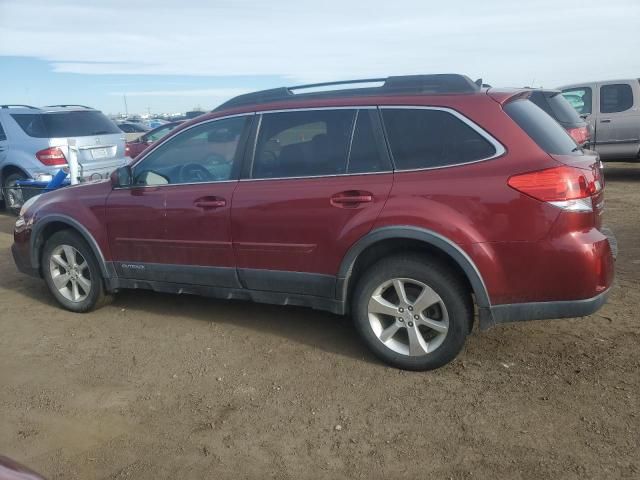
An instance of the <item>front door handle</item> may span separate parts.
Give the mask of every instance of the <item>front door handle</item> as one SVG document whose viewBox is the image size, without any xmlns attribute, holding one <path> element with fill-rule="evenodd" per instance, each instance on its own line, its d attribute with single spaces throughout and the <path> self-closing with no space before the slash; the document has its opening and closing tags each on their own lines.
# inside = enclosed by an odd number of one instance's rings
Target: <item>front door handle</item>
<svg viewBox="0 0 640 480">
<path fill-rule="evenodd" d="M 226 206 L 226 201 L 224 198 L 216 197 L 203 197 L 194 201 L 194 206 L 204 209 L 212 209 L 221 208 Z"/>
<path fill-rule="evenodd" d="M 372 203 L 374 198 L 370 192 L 353 190 L 351 191 L 346 191 L 335 194 L 332 196 L 330 201 L 333 206 L 344 208 L 354 208 L 366 203 Z"/>
<path fill-rule="evenodd" d="M 611 119 L 603 119 L 599 121 L 601 122 L 599 123 L 611 123 Z"/>
</svg>

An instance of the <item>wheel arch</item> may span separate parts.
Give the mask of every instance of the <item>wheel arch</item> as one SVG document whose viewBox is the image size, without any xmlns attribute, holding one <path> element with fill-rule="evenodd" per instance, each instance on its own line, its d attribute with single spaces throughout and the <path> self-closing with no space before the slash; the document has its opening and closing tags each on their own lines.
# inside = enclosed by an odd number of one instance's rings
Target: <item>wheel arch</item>
<svg viewBox="0 0 640 480">
<path fill-rule="evenodd" d="M 452 241 L 437 233 L 426 229 L 408 226 L 384 227 L 374 230 L 354 244 L 349 250 L 342 261 L 338 274 L 337 296 L 339 301 L 343 301 L 348 309 L 348 303 L 355 285 L 359 277 L 367 267 L 380 258 L 379 254 L 385 254 L 410 251 L 424 251 L 438 256 L 449 262 L 463 276 L 475 298 L 476 303 L 480 311 L 480 319 L 482 325 L 485 315 L 491 306 L 487 288 L 477 267 L 468 255 Z"/>
<path fill-rule="evenodd" d="M 91 249 L 100 267 L 101 272 L 104 278 L 111 278 L 113 274 L 111 266 L 105 259 L 103 254 L 97 242 L 90 232 L 80 223 L 76 220 L 65 215 L 51 215 L 39 220 L 35 225 L 31 233 L 30 247 L 31 255 L 31 262 L 32 266 L 40 271 L 41 263 L 41 258 L 44 246 L 48 238 L 55 233 L 62 230 L 73 230 L 85 240 Z"/>
</svg>

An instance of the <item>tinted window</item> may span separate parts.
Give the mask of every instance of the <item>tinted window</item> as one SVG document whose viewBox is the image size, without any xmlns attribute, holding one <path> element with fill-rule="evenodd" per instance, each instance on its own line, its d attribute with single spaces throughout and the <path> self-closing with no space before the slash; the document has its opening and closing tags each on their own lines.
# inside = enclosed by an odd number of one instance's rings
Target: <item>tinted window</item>
<svg viewBox="0 0 640 480">
<path fill-rule="evenodd" d="M 424 109 L 383 109 L 383 118 L 396 169 L 403 170 L 407 169 L 426 168 L 452 165 L 479 160 L 493 156 L 496 152 L 495 147 L 477 132 L 465 123 L 447 111 Z"/>
<path fill-rule="evenodd" d="M 631 86 L 627 84 L 615 84 L 611 85 L 604 85 L 600 87 L 600 113 L 610 113 L 621 112 L 630 109 L 633 105 L 633 96 Z"/>
<path fill-rule="evenodd" d="M 347 154 L 356 110 L 317 110 L 263 114 L 257 141 L 252 174 L 252 178 L 277 178 L 331 175 L 345 173 Z"/>
<path fill-rule="evenodd" d="M 553 92 L 533 91 L 529 99 L 559 122 L 563 124 L 571 125 L 582 124 L 584 123 L 574 108 L 569 103 L 562 94 Z"/>
<path fill-rule="evenodd" d="M 6 135 L 2 126 L 2 124 L 0 124 L 0 141 L 2 141 L 6 140 Z"/>
<path fill-rule="evenodd" d="M 533 103 L 527 99 L 511 101 L 504 106 L 505 111 L 542 149 L 551 154 L 577 154 L 581 153 L 573 140 L 563 128 L 551 117 L 545 112 Z"/>
<path fill-rule="evenodd" d="M 206 123 L 191 128 L 180 133 L 153 151 L 138 164 L 134 167 L 134 184 L 145 185 L 197 183 L 228 180 L 235 176 L 235 168 L 238 164 L 240 155 L 239 146 L 242 135 L 246 128 L 250 117 L 236 117 Z"/>
<path fill-rule="evenodd" d="M 70 112 L 25 114 L 11 114 L 13 118 L 28 136 L 40 138 L 53 138 L 76 137 L 109 134 L 116 134 L 121 133 L 117 126 L 103 114 L 97 111 L 74 111 Z"/>
<path fill-rule="evenodd" d="M 592 91 L 590 87 L 576 87 L 569 89 L 564 89 L 562 94 L 572 107 L 580 114 L 592 114 Z"/>
<path fill-rule="evenodd" d="M 357 118 L 349 156 L 347 172 L 350 173 L 378 172 L 391 170 L 391 166 L 387 157 L 381 155 L 374 131 L 373 122 L 373 117 L 376 113 L 375 110 L 359 110 L 357 114 Z"/>
</svg>

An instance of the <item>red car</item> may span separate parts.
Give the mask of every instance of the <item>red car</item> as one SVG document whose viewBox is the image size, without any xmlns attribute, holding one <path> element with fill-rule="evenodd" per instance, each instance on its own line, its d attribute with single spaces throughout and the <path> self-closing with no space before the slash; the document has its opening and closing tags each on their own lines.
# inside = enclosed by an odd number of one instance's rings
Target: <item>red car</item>
<svg viewBox="0 0 640 480">
<path fill-rule="evenodd" d="M 176 121 L 159 126 L 142 135 L 142 136 L 135 140 L 126 142 L 125 153 L 128 157 L 135 158 L 152 144 L 166 135 L 176 127 L 182 123 L 182 121 Z"/>
<path fill-rule="evenodd" d="M 477 314 L 481 329 L 505 322 L 589 315 L 605 302 L 615 271 L 609 239 L 602 233 L 603 181 L 598 156 L 584 153 L 561 126 L 528 99 L 531 90 L 483 90 L 465 76 L 448 74 L 383 78 L 380 86 L 306 93 L 299 87 L 275 89 L 236 97 L 209 114 L 178 127 L 128 166 L 118 169 L 109 181 L 99 181 L 44 194 L 26 206 L 16 224 L 13 252 L 18 269 L 43 278 L 61 306 L 83 313 L 97 307 L 107 295 L 127 287 L 287 305 L 300 305 L 351 316 L 368 348 L 389 364 L 406 369 L 434 369 L 452 360 L 461 349 Z"/>
</svg>

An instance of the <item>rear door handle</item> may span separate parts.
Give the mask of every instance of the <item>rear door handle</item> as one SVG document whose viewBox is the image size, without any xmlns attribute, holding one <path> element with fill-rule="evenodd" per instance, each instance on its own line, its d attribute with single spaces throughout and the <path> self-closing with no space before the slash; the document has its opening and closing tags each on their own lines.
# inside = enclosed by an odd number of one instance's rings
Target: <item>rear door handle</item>
<svg viewBox="0 0 640 480">
<path fill-rule="evenodd" d="M 601 122 L 599 123 L 611 123 L 611 119 L 603 119 L 599 121 Z"/>
<path fill-rule="evenodd" d="M 222 198 L 218 197 L 203 197 L 194 201 L 194 206 L 204 209 L 212 209 L 221 208 L 226 206 L 226 200 Z"/>
<path fill-rule="evenodd" d="M 371 203 L 373 200 L 373 195 L 369 192 L 352 190 L 354 191 L 346 191 L 338 193 L 332 196 L 330 201 L 333 206 L 344 208 L 354 208 L 365 203 Z"/>
</svg>

